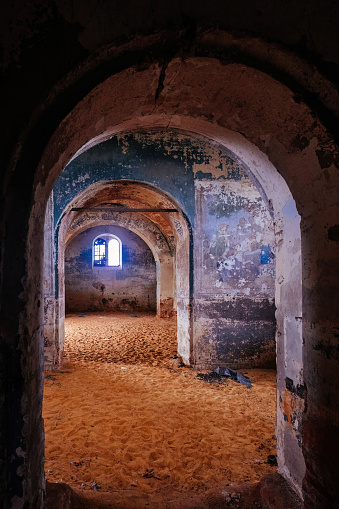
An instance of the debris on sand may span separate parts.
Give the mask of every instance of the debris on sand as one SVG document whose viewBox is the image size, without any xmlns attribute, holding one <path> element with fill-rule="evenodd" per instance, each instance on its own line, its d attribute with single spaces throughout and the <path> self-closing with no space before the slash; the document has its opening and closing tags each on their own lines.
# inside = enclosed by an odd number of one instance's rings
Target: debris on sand
<svg viewBox="0 0 339 509">
<path fill-rule="evenodd" d="M 210 383 L 223 383 L 230 379 L 251 388 L 252 386 L 250 378 L 246 376 L 242 373 L 226 367 L 217 367 L 213 372 L 207 373 L 198 373 L 197 377 Z"/>
<path fill-rule="evenodd" d="M 152 478 L 156 479 L 161 480 L 161 478 L 155 475 L 154 471 L 153 469 L 149 469 L 147 468 L 142 476 L 146 478 Z"/>
<path fill-rule="evenodd" d="M 181 356 L 180 356 L 176 354 L 172 356 L 168 363 L 168 367 L 169 369 L 173 369 L 175 370 L 179 368 L 184 367 L 184 364 Z"/>
<path fill-rule="evenodd" d="M 45 379 L 54 381 L 58 379 L 56 377 L 55 375 L 45 375 Z"/>
<path fill-rule="evenodd" d="M 277 456 L 275 455 L 269 455 L 267 458 L 267 463 L 272 466 L 277 466 Z"/>
</svg>

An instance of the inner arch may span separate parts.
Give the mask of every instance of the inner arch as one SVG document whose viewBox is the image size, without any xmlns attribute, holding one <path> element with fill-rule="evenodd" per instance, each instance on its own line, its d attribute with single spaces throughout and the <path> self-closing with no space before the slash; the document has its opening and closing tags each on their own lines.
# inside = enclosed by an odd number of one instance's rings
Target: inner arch
<svg viewBox="0 0 339 509">
<path fill-rule="evenodd" d="M 127 121 L 108 129 L 99 136 L 83 145 L 79 153 L 114 135 L 125 132 L 166 127 L 195 136 L 206 138 L 213 144 L 223 148 L 227 152 L 232 154 L 235 160 L 239 161 L 242 165 L 258 184 L 258 190 L 262 189 L 267 199 L 269 206 L 274 213 L 274 219 L 277 236 L 277 278 L 276 293 L 278 342 L 277 347 L 278 382 L 278 413 L 277 430 L 279 467 L 281 472 L 290 479 L 295 488 L 301 493 L 301 482 L 303 475 L 303 459 L 295 468 L 285 455 L 286 450 L 291 448 L 292 442 L 295 449 L 295 454 L 302 458 L 297 438 L 299 431 L 287 428 L 284 422 L 283 407 L 285 384 L 287 377 L 295 385 L 302 385 L 302 349 L 300 321 L 301 317 L 301 275 L 300 252 L 300 218 L 296 211 L 292 218 L 290 213 L 286 214 L 285 205 L 293 199 L 286 182 L 277 171 L 266 156 L 255 146 L 238 133 L 226 129 L 217 125 L 193 118 L 180 116 L 152 115 Z M 297 362 L 292 361 L 291 354 L 291 349 L 295 348 Z M 295 300 L 285 300 L 290 288 Z M 297 411 L 301 421 L 302 404 Z M 288 248 L 291 244 L 295 246 L 291 256 L 291 252 Z"/>
</svg>

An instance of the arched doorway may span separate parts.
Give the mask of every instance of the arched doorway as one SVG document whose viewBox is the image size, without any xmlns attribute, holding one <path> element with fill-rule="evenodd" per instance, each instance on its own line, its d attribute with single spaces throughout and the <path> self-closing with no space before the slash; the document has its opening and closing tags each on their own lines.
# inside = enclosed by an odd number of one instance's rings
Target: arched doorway
<svg viewBox="0 0 339 509">
<path fill-rule="evenodd" d="M 286 138 L 284 147 L 277 145 L 277 152 L 281 156 L 279 161 L 272 154 L 272 148 L 264 148 L 265 143 L 269 143 L 269 140 L 263 135 L 260 142 L 252 133 L 257 131 L 255 125 L 250 122 L 251 127 L 246 128 L 246 132 L 250 141 L 246 141 L 241 135 L 232 133 L 227 127 L 228 123 L 222 121 L 218 122 L 218 126 L 212 125 L 204 120 L 197 121 L 195 115 L 177 113 L 175 118 L 171 115 L 167 116 L 157 112 L 155 116 L 147 119 L 150 121 L 149 126 L 160 125 L 166 127 L 170 121 L 175 128 L 176 122 L 178 128 L 201 134 L 208 136 L 216 142 L 221 143 L 230 148 L 233 147 L 232 151 L 240 157 L 243 162 L 247 162 L 249 167 L 253 170 L 253 165 L 259 167 L 262 162 L 264 167 L 272 169 L 271 164 L 263 154 L 263 152 L 269 153 L 272 158 L 275 167 L 279 169 L 293 191 L 293 197 L 297 200 L 298 210 L 303 211 L 305 207 L 310 206 L 310 214 L 306 222 L 310 230 L 312 226 L 312 239 L 309 233 L 303 230 L 304 240 L 303 247 L 305 253 L 310 245 L 314 246 L 314 238 L 322 229 L 327 220 L 324 216 L 328 217 L 323 209 L 321 215 L 317 217 L 308 199 L 303 200 L 301 191 L 304 185 L 300 181 L 296 167 L 303 167 L 302 158 L 300 154 L 295 155 L 292 149 L 293 145 L 290 138 Z M 37 199 L 33 208 L 31 217 L 33 218 L 30 228 L 29 240 L 28 269 L 29 279 L 27 285 L 36 288 L 36 283 L 39 279 L 37 272 L 37 267 L 33 267 L 36 262 L 36 254 L 40 244 L 38 240 L 34 247 L 34 243 L 41 235 L 41 231 L 38 224 L 33 224 L 35 215 L 39 215 L 39 212 L 46 202 L 49 191 L 51 188 L 50 183 L 54 181 L 57 175 L 75 152 L 95 138 L 96 134 L 89 134 L 91 128 L 89 124 L 93 125 L 92 121 L 88 123 L 88 131 L 81 131 L 81 139 L 70 136 L 67 139 L 69 143 L 66 150 L 64 145 L 54 145 L 60 148 L 52 156 L 53 150 L 43 160 L 36 177 L 38 184 L 45 183 L 45 170 L 50 172 L 50 181 L 46 188 L 39 187 L 35 196 Z M 133 123 L 129 114 L 125 116 L 122 114 L 113 121 L 106 117 L 107 125 L 103 128 L 103 132 L 109 131 L 109 127 L 113 130 L 128 129 L 132 128 Z M 34 320 L 30 323 L 30 327 L 27 334 L 35 338 L 34 343 L 37 351 L 40 343 L 38 339 L 39 332 L 32 331 L 40 331 L 41 317 L 43 313 L 34 311 Z M 286 379 L 285 381 L 285 387 L 287 391 L 282 398 L 283 402 L 288 403 L 289 394 L 294 394 L 299 398 L 294 408 L 298 407 L 300 416 L 302 409 L 302 392 L 299 387 L 299 395 L 294 382 L 292 385 L 288 380 L 289 389 L 286 386 Z M 284 118 L 276 115 L 276 138 L 282 141 L 286 133 L 283 126 Z M 292 443 L 296 442 L 293 437 L 293 425 L 292 420 L 287 414 L 287 425 L 280 419 L 278 424 L 283 427 L 292 429 Z M 36 294 L 31 294 L 27 297 L 28 301 L 27 308 L 31 311 L 35 309 L 34 303 L 37 298 Z M 301 468 L 297 467 L 297 479 L 292 475 L 291 480 L 297 487 L 300 486 L 300 477 L 303 473 Z M 311 116 L 307 111 L 300 112 L 299 106 L 293 105 L 294 111 L 309 121 Z M 282 443 L 280 449 L 284 455 L 290 447 L 290 443 L 286 444 Z M 279 190 L 280 182 L 284 180 L 276 174 L 278 185 L 275 190 Z M 139 116 L 134 122 L 134 128 L 141 125 Z M 281 99 L 284 95 L 285 90 L 281 90 L 281 94 L 271 95 Z M 72 130 L 70 123 L 65 123 L 62 128 L 69 128 L 69 134 Z M 284 378 L 285 363 L 279 371 Z M 310 265 L 310 261 L 304 259 L 306 269 Z M 294 366 L 296 369 L 296 373 L 301 373 L 300 366 Z M 291 147 L 291 154 L 287 153 L 286 145 Z M 267 118 L 273 118 L 268 113 L 272 111 L 268 106 Z M 281 210 L 286 206 L 288 200 L 281 204 Z M 317 163 L 313 161 L 311 166 L 316 170 Z M 296 181 L 292 183 L 292 176 L 295 171 Z M 288 347 L 287 348 L 285 357 L 289 362 Z M 84 114 L 79 106 L 78 111 L 80 116 Z M 300 317 L 293 317 L 297 324 Z M 311 458 L 312 454 L 309 448 L 307 453 Z M 285 475 L 289 477 L 288 469 L 291 471 L 288 466 Z M 57 139 L 61 132 L 55 134 L 55 139 Z M 266 181 L 266 186 L 271 187 L 270 182 Z M 289 464 L 293 464 L 293 453 Z M 147 128 L 146 116 L 144 117 L 146 129 Z M 211 108 L 206 105 L 205 112 Z M 279 210 L 279 207 L 274 206 L 274 210 Z M 312 313 L 307 317 L 307 324 Z M 262 148 L 262 152 L 254 146 Z M 279 204 L 279 196 L 276 196 L 277 201 Z M 63 134 L 59 140 L 64 140 Z M 38 402 L 33 407 L 38 408 Z M 223 74 L 218 70 L 219 76 Z M 21 319 L 25 322 L 23 314 Z M 315 402 L 318 398 L 314 396 Z M 310 146 L 310 151 L 314 149 Z M 268 197 L 271 192 L 267 192 Z M 43 199 L 39 202 L 39 197 Z M 289 211 L 289 206 L 285 210 Z M 288 377 L 293 382 L 292 377 Z M 289 321 L 292 325 L 293 320 Z M 281 344 L 285 345 L 284 340 Z M 214 81 L 210 78 L 210 82 Z M 281 467 L 285 467 L 284 463 Z M 301 343 L 297 341 L 298 345 Z"/>
<path fill-rule="evenodd" d="M 45 354 L 47 367 L 54 368 L 60 364 L 64 342 L 65 288 L 64 258 L 66 246 L 77 235 L 89 228 L 112 225 L 129 230 L 140 237 L 152 251 L 156 264 L 156 312 L 159 317 L 177 316 L 177 331 L 178 353 L 186 364 L 190 364 L 192 347 L 190 332 L 190 307 L 185 304 L 190 301 L 191 285 L 189 277 L 190 243 L 189 221 L 182 213 L 180 206 L 170 197 L 155 187 L 142 182 L 117 180 L 111 182 L 101 181 L 88 187 L 83 191 L 70 198 L 58 209 L 49 205 L 45 221 L 45 237 L 46 251 L 49 261 L 52 250 L 49 243 L 55 244 L 54 250 L 55 256 L 52 262 L 46 263 L 45 281 L 48 285 L 49 292 L 45 293 Z M 58 183 L 62 190 L 62 176 Z M 51 272 L 51 263 L 55 265 L 55 270 Z M 51 195 L 50 202 L 54 202 L 55 198 Z M 106 202 L 105 206 L 101 205 L 104 198 Z M 114 205 L 118 199 L 119 206 Z M 53 238 L 50 233 L 55 230 Z"/>
<path fill-rule="evenodd" d="M 261 156 L 259 152 L 255 154 L 258 158 L 254 165 L 254 149 L 250 146 L 248 154 L 242 144 L 240 148 L 236 139 L 221 138 L 221 132 L 214 129 L 213 138 L 209 130 L 207 140 L 215 146 L 220 147 L 230 160 L 242 166 L 262 198 L 267 208 L 274 217 L 276 240 L 277 278 L 276 293 L 278 332 L 278 361 L 281 392 L 285 393 L 286 377 L 294 387 L 302 385 L 301 371 L 302 369 L 300 332 L 301 308 L 300 290 L 301 286 L 300 263 L 300 241 L 299 218 L 291 195 L 286 185 L 267 160 Z M 296 448 L 293 461 L 286 468 L 286 460 L 284 456 L 279 458 L 283 469 L 293 470 L 296 456 L 300 455 L 300 447 L 298 443 L 298 437 L 301 430 L 297 427 L 294 431 L 293 426 L 285 427 L 286 418 L 279 392 L 278 413 L 281 419 L 282 425 L 278 432 L 278 443 L 289 442 L 289 449 L 294 441 Z M 290 347 L 287 343 L 287 335 L 294 338 L 294 356 L 298 363 L 287 365 L 285 352 Z M 293 285 L 293 299 L 289 298 L 290 309 L 285 309 L 281 298 L 282 292 L 287 292 L 289 285 Z M 194 335 L 198 336 L 201 329 L 199 318 L 198 308 L 195 308 L 195 330 L 189 343 L 194 342 Z M 207 139 L 201 136 L 201 131 L 211 127 L 200 124 L 195 126 L 199 134 L 198 139 Z M 295 417 L 301 410 L 298 401 L 294 403 L 294 421 L 298 421 Z M 197 234 L 196 245 L 200 248 L 198 239 L 201 234 L 199 223 L 195 225 Z M 201 276 L 197 276 L 196 291 L 201 291 Z M 302 465 L 298 464 L 298 469 L 301 473 L 299 477 L 299 483 L 303 475 Z M 82 152 L 80 159 L 83 165 L 86 156 L 86 152 Z M 91 160 L 96 161 L 93 153 L 94 146 L 91 150 Z M 75 157 L 68 168 L 71 168 L 73 163 L 77 165 Z M 199 166 L 197 162 L 196 173 L 199 174 Z M 290 315 L 297 310 L 297 317 Z M 216 180 L 220 177 L 216 174 L 212 177 Z M 289 424 L 292 424 L 291 418 L 287 417 Z M 181 120 L 181 134 L 184 120 Z M 289 265 L 283 262 L 289 258 Z M 293 251 L 287 252 L 293 246 Z M 279 453 L 283 450 L 281 446 Z"/>
</svg>

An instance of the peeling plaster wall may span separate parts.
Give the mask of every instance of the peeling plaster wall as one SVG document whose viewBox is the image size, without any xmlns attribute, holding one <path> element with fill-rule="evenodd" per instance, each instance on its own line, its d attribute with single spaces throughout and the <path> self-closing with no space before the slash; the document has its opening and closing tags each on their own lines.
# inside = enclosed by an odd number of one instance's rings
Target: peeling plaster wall
<svg viewBox="0 0 339 509">
<path fill-rule="evenodd" d="M 66 312 L 94 311 L 149 312 L 156 313 L 156 265 L 151 251 L 142 239 L 132 232 L 123 228 L 111 226 L 98 226 L 86 230 L 78 235 L 67 245 L 65 255 L 65 300 Z M 92 247 L 94 239 L 105 233 L 115 234 L 122 241 L 122 268 L 104 267 L 92 267 Z"/>
<path fill-rule="evenodd" d="M 274 368 L 276 363 L 275 335 L 276 331 L 274 298 L 275 292 L 275 242 L 273 221 L 260 194 L 250 180 L 239 167 L 233 164 L 229 166 L 229 171 L 222 182 L 209 179 L 196 181 L 195 279 L 194 361 L 197 367 L 214 368 L 221 364 L 237 368 L 255 367 Z"/>
<path fill-rule="evenodd" d="M 54 229 L 53 197 L 52 193 L 47 204 L 45 217 L 44 236 L 44 282 L 43 286 L 44 302 L 44 351 L 45 369 L 52 369 L 60 364 L 60 354 L 58 338 L 58 320 L 59 302 L 55 294 L 55 265 L 56 261 L 55 256 Z"/>
<path fill-rule="evenodd" d="M 305 406 L 304 364 L 303 353 L 302 325 L 303 319 L 302 292 L 302 276 L 300 226 L 300 219 L 293 199 L 288 199 L 281 209 L 281 217 L 276 222 L 276 249 L 277 261 L 276 265 L 277 345 L 277 422 L 276 429 L 279 470 L 299 491 L 305 472 L 305 463 L 302 454 L 302 416 Z M 286 247 L 283 256 L 279 256 L 283 243 Z"/>
<path fill-rule="evenodd" d="M 194 175 L 192 167 L 196 159 L 204 157 L 203 147 L 197 143 L 185 137 L 178 138 L 168 133 L 159 134 L 153 133 L 138 133 L 115 137 L 85 152 L 69 163 L 54 186 L 54 219 L 56 225 L 60 218 L 66 205 L 80 193 L 96 182 L 117 180 L 122 179 L 148 183 L 156 186 L 166 192 L 181 204 L 189 219 L 194 223 Z M 114 200 L 114 193 L 110 198 Z"/>
</svg>

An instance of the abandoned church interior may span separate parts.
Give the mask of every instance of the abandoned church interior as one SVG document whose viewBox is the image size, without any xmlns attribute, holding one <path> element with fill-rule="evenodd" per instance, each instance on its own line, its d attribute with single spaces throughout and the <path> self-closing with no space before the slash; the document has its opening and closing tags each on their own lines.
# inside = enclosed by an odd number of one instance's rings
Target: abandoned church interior
<svg viewBox="0 0 339 509">
<path fill-rule="evenodd" d="M 220 1 L 117 1 L 13 0 L 3 7 L 0 24 L 1 66 L 1 131 L 2 193 L 1 200 L 0 505 L 3 509 L 140 508 L 338 509 L 339 505 L 339 124 L 339 2 L 260 0 Z M 220 366 L 250 375 L 252 389 L 230 380 L 217 386 L 196 377 L 213 373 Z M 63 417 L 77 409 L 76 393 L 83 392 L 85 414 L 67 429 Z M 84 429 L 84 457 L 68 456 L 65 446 L 78 447 L 74 434 Z M 101 456 L 111 455 L 102 482 L 93 474 Z M 173 420 L 157 436 L 155 418 L 167 414 Z M 148 402 L 150 409 L 139 430 L 136 417 Z M 95 419 L 95 406 L 103 397 L 103 417 Z M 52 461 L 68 463 L 63 474 Z M 90 442 L 96 427 L 102 435 Z"/>
</svg>

